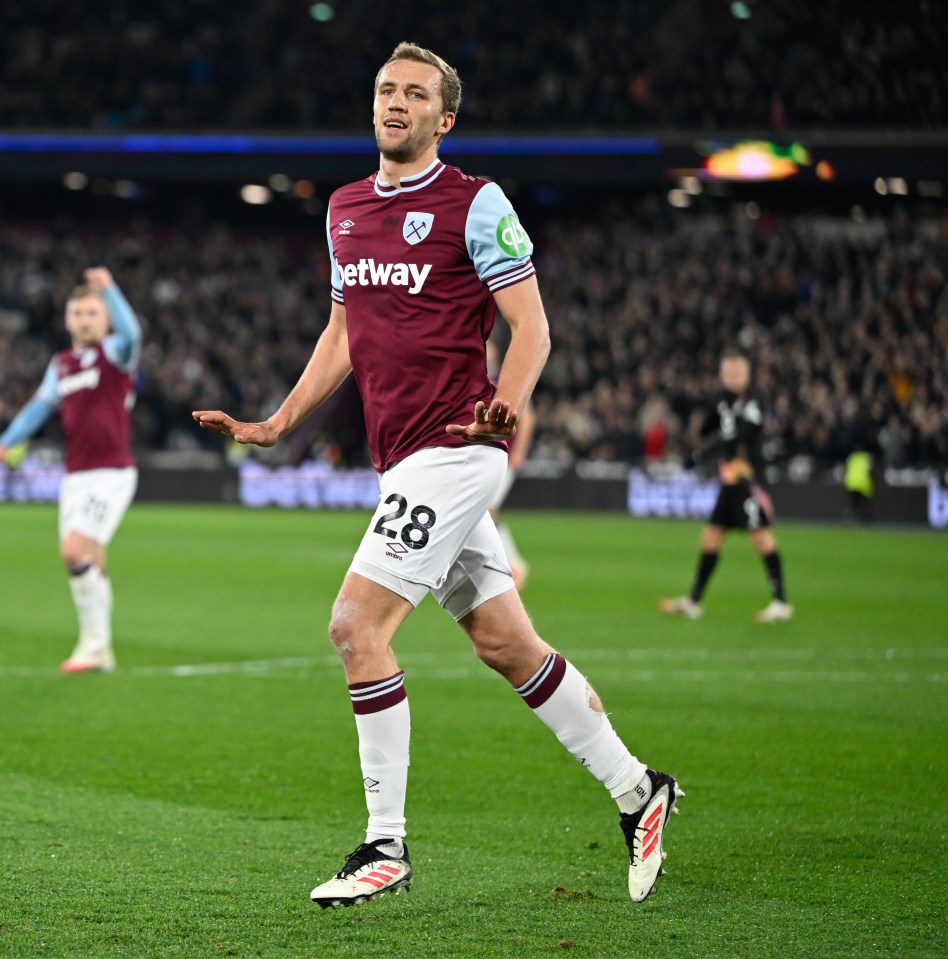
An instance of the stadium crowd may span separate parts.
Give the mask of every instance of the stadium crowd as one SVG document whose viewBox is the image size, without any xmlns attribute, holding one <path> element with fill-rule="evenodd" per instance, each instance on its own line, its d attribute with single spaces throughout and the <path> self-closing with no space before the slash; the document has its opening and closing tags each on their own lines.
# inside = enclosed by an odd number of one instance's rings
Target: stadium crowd
<svg viewBox="0 0 948 959">
<path fill-rule="evenodd" d="M 740 343 L 754 361 L 756 386 L 766 400 L 766 457 L 776 464 L 807 455 L 817 467 L 832 467 L 859 445 L 869 443 L 887 465 L 948 464 L 948 244 L 937 220 L 871 219 L 864 223 L 809 214 L 748 217 L 743 203 L 721 213 L 674 210 L 654 196 L 598 217 L 530 224 L 553 340 L 553 352 L 535 395 L 538 425 L 531 458 L 569 463 L 580 459 L 631 462 L 687 457 L 695 413 L 716 388 L 717 359 L 724 346 Z M 190 410 L 220 407 L 251 421 L 271 413 L 298 376 L 325 321 L 329 305 L 328 264 L 321 235 L 244 235 L 220 225 L 199 236 L 145 226 L 85 232 L 71 225 L 0 225 L 0 427 L 7 422 L 37 386 L 52 351 L 67 345 L 61 321 L 64 298 L 86 264 L 107 261 L 142 320 L 145 332 L 135 423 L 136 442 L 143 449 L 193 449 L 215 441 L 192 424 Z"/>
<path fill-rule="evenodd" d="M 884 5 L 851 0 L 739 2 L 720 0 L 589 0 L 581 4 L 552 0 L 445 5 L 427 0 L 404 0 L 396 17 L 381 15 L 363 2 L 311 4 L 308 0 L 256 0 L 236 6 L 223 0 L 122 0 L 92 7 L 58 0 L 7 0 L 0 8 L 0 129 L 221 130 L 364 131 L 367 115 L 366 99 L 382 52 L 409 38 L 443 53 L 465 77 L 475 77 L 462 106 L 465 130 L 683 128 L 692 130 L 838 128 L 942 128 L 948 127 L 948 74 L 942 66 L 948 43 L 948 6 L 940 0 Z"/>
</svg>

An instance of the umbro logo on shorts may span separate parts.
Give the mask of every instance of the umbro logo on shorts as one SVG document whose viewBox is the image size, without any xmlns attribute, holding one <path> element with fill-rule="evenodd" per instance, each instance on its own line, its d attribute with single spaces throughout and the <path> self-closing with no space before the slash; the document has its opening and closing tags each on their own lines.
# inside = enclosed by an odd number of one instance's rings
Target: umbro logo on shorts
<svg viewBox="0 0 948 959">
<path fill-rule="evenodd" d="M 386 544 L 387 548 L 385 552 L 385 555 L 395 560 L 402 561 L 402 556 L 409 552 L 408 548 L 399 542 L 393 541 L 388 541 Z"/>
</svg>

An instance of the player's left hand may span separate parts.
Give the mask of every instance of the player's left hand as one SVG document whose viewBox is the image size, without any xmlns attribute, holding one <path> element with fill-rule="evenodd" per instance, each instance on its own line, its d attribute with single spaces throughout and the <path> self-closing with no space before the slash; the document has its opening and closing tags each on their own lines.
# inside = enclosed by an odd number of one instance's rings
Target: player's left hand
<svg viewBox="0 0 948 959">
<path fill-rule="evenodd" d="M 516 433 L 518 417 L 516 410 L 511 409 L 509 403 L 501 399 L 494 398 L 489 407 L 480 400 L 475 405 L 474 422 L 467 426 L 452 423 L 445 428 L 449 434 L 459 437 L 467 442 L 479 444 L 507 440 L 513 437 Z"/>
</svg>

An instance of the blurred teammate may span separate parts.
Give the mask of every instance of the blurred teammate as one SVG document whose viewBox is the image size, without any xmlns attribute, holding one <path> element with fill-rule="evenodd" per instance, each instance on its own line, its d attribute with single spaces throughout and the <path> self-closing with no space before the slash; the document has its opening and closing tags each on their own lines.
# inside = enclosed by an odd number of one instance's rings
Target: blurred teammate
<svg viewBox="0 0 948 959">
<path fill-rule="evenodd" d="M 65 442 L 65 468 L 59 499 L 60 554 L 67 570 L 79 624 L 79 639 L 70 657 L 60 666 L 64 672 L 111 671 L 116 666 L 112 646 L 112 588 L 106 566 L 107 548 L 136 492 L 137 473 L 130 447 L 130 413 L 134 400 L 132 373 L 138 361 L 141 333 L 137 318 L 107 269 L 98 267 L 85 270 L 85 285 L 77 286 L 66 301 L 65 324 L 73 345 L 54 356 L 34 397 L 23 407 L 0 438 L 0 461 L 6 460 L 9 448 L 34 434 L 56 410 L 60 410 Z"/>
<path fill-rule="evenodd" d="M 585 677 L 537 635 L 515 589 L 499 536 L 488 513 L 507 468 L 506 448 L 549 352 L 548 328 L 531 259 L 532 244 L 499 186 L 444 165 L 437 157 L 439 142 L 453 128 L 461 93 L 457 72 L 429 50 L 401 43 L 376 76 L 373 123 L 381 157 L 379 172 L 334 192 L 326 222 L 332 265 L 332 304 L 329 321 L 300 380 L 276 413 L 263 423 L 239 423 L 220 411 L 196 411 L 197 422 L 243 442 L 269 446 L 293 429 L 353 371 L 364 400 L 369 445 L 381 480 L 380 502 L 334 603 L 329 633 L 345 667 L 357 728 L 368 816 L 366 836 L 334 877 L 316 887 L 310 895 L 322 907 L 349 905 L 410 886 L 413 870 L 404 839 L 410 720 L 404 679 L 390 645 L 398 628 L 429 591 L 462 626 L 480 659 L 505 677 L 525 702 L 616 800 L 630 855 L 629 890 L 633 900 L 647 897 L 661 868 L 663 829 L 679 792 L 674 778 L 647 768 L 624 747 Z M 513 332 L 495 391 L 486 375 L 485 344 L 499 309 Z M 466 864 L 459 857 L 455 875 L 462 877 Z"/>
<path fill-rule="evenodd" d="M 709 410 L 700 429 L 702 439 L 717 434 L 717 440 L 700 454 L 702 459 L 718 454 L 721 488 L 711 515 L 701 534 L 699 559 L 690 594 L 676 598 L 660 600 L 659 606 L 663 613 L 697 619 L 703 614 L 701 599 L 718 561 L 727 531 L 734 529 L 746 530 L 753 547 L 762 558 L 773 597 L 768 606 L 755 615 L 757 622 L 772 623 L 792 619 L 793 609 L 786 601 L 781 559 L 771 527 L 773 508 L 770 498 L 762 485 L 762 463 L 761 450 L 762 411 L 758 400 L 749 393 L 751 363 L 738 351 L 728 351 L 723 355 L 720 365 L 720 379 L 724 389 L 713 408 Z"/>
<path fill-rule="evenodd" d="M 503 520 L 501 513 L 503 504 L 528 456 L 537 418 L 532 403 L 528 402 L 518 416 L 516 432 L 508 442 L 508 462 L 503 481 L 489 509 L 490 514 L 497 528 L 508 561 L 511 567 L 515 586 L 520 592 L 525 588 L 529 572 L 529 565 L 520 552 L 509 525 Z M 486 342 L 488 374 L 492 383 L 497 381 L 501 364 L 499 350 L 492 338 Z"/>
</svg>

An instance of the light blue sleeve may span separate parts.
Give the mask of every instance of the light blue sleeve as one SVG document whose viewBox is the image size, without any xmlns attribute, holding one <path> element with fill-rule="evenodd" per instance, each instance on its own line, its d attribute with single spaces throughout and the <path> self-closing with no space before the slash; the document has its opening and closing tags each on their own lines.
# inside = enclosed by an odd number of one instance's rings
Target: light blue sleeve
<svg viewBox="0 0 948 959">
<path fill-rule="evenodd" d="M 468 213 L 465 231 L 466 246 L 479 278 L 485 282 L 496 274 L 512 270 L 528 275 L 533 272 L 530 261 L 533 245 L 508 199 L 496 183 L 491 182 L 484 185 L 474 198 Z"/>
<path fill-rule="evenodd" d="M 49 418 L 59 405 L 59 398 L 56 386 L 57 378 L 54 360 L 49 365 L 40 386 L 35 394 L 16 415 L 0 438 L 0 444 L 8 447 L 16 445 L 32 436 Z"/>
<path fill-rule="evenodd" d="M 104 290 L 104 298 L 108 308 L 113 332 L 108 335 L 103 344 L 103 350 L 107 358 L 120 369 L 127 370 L 137 365 L 141 346 L 142 335 L 140 325 L 134 312 L 119 288 L 114 284 Z"/>
<path fill-rule="evenodd" d="M 331 220 L 331 205 L 327 210 L 326 228 L 328 249 L 331 268 L 331 291 L 332 299 L 341 304 L 344 304 L 342 278 L 334 252 L 332 237 Z"/>
</svg>

